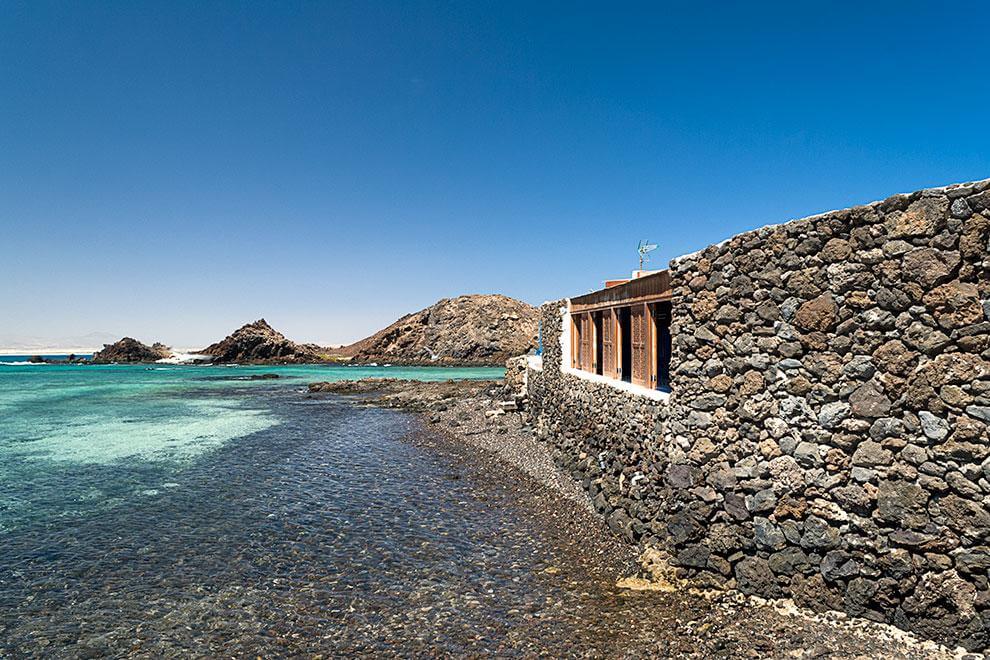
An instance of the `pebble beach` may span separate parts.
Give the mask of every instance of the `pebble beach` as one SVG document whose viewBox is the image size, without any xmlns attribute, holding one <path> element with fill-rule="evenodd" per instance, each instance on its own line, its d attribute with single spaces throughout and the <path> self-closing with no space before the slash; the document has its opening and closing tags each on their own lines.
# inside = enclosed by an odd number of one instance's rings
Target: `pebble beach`
<svg viewBox="0 0 990 660">
<path fill-rule="evenodd" d="M 502 386 L 497 382 L 409 384 L 398 381 L 371 380 L 310 389 L 342 393 L 360 405 L 404 409 L 417 413 L 422 427 L 409 440 L 455 466 L 493 509 L 510 509 L 556 553 L 553 561 L 536 562 L 528 568 L 553 584 L 553 598 L 525 604 L 521 621 L 504 632 L 505 638 L 493 652 L 574 657 L 863 658 L 978 658 L 982 656 L 946 648 L 886 625 L 848 617 L 838 612 L 816 613 L 796 607 L 788 600 L 764 600 L 729 591 L 713 591 L 666 579 L 651 563 L 654 552 L 626 542 L 610 530 L 580 485 L 558 466 L 554 450 L 539 441 L 524 411 L 501 411 Z"/>
</svg>

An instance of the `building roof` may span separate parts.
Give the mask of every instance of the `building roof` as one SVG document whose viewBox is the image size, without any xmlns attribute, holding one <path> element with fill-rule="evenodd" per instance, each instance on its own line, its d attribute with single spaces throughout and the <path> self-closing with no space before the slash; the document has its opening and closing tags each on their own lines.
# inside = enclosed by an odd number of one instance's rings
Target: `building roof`
<svg viewBox="0 0 990 660">
<path fill-rule="evenodd" d="M 652 274 L 643 276 L 618 285 L 609 287 L 569 299 L 573 312 L 593 311 L 618 305 L 669 301 L 672 296 L 670 274 L 668 270 L 663 270 Z"/>
</svg>

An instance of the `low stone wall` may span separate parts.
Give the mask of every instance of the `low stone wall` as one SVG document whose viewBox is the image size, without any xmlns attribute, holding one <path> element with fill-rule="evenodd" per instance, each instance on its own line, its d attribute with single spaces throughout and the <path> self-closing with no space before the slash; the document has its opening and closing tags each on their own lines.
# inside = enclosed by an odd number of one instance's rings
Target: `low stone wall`
<svg viewBox="0 0 990 660">
<path fill-rule="evenodd" d="M 561 368 L 562 301 L 542 307 L 545 349 L 542 369 L 528 373 L 529 400 L 543 438 L 561 449 L 567 468 L 583 482 L 613 529 L 631 539 L 664 547 L 685 576 L 766 596 L 792 596 L 798 604 L 889 622 L 943 642 L 984 650 L 990 645 L 990 255 L 990 181 L 894 196 L 884 201 L 749 232 L 670 263 L 674 290 L 672 381 L 674 392 L 666 403 L 566 374 Z"/>
</svg>

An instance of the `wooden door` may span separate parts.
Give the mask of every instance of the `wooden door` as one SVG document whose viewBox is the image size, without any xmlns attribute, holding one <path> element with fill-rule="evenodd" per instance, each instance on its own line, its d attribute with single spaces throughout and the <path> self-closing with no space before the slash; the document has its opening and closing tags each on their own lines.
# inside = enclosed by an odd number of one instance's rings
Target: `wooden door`
<svg viewBox="0 0 990 660">
<path fill-rule="evenodd" d="M 645 305 L 640 304 L 632 307 L 630 311 L 631 331 L 632 367 L 632 383 L 643 386 L 649 386 L 650 373 L 649 358 L 649 344 L 650 338 Z"/>
<path fill-rule="evenodd" d="M 616 357 L 616 343 L 615 339 L 616 331 L 616 323 L 613 309 L 608 309 L 603 312 L 602 325 L 603 365 L 602 374 L 609 378 L 618 378 L 618 371 Z"/>
<path fill-rule="evenodd" d="M 667 392 L 671 391 L 669 370 L 672 344 L 670 332 L 671 310 L 671 303 L 658 303 L 650 306 L 653 318 L 652 329 L 655 337 L 651 343 L 654 351 L 654 356 L 651 362 L 654 374 L 652 380 L 652 386 L 660 391 Z"/>
</svg>

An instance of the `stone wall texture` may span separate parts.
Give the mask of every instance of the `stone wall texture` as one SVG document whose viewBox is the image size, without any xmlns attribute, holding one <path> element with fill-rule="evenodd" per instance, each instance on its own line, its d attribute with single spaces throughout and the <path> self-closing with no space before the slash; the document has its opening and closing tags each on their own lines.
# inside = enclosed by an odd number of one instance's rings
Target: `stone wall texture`
<svg viewBox="0 0 990 660">
<path fill-rule="evenodd" d="M 629 539 L 665 548 L 683 576 L 768 597 L 791 597 L 800 605 L 819 610 L 832 609 L 897 625 L 942 642 L 982 650 L 990 644 L 990 301 L 990 180 L 892 197 L 884 201 L 760 229 L 670 262 L 674 287 L 672 395 L 660 403 L 561 370 L 562 300 L 541 309 L 545 336 L 543 369 L 528 373 L 529 402 L 541 436 L 558 448 L 564 465 L 581 480 L 612 528 Z"/>
</svg>

